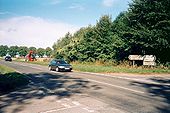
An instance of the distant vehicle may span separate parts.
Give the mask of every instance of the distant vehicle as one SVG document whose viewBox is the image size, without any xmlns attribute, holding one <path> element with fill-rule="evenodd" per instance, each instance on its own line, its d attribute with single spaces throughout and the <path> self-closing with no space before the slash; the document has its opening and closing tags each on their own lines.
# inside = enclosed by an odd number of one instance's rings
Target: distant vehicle
<svg viewBox="0 0 170 113">
<path fill-rule="evenodd" d="M 12 60 L 11 56 L 5 56 L 5 61 L 12 61 Z"/>
<path fill-rule="evenodd" d="M 63 71 L 70 71 L 71 73 L 72 67 L 72 66 L 65 61 L 60 59 L 54 59 L 49 63 L 49 67 L 48 65 L 50 71 L 53 70 L 58 71 L 56 72 Z"/>
</svg>

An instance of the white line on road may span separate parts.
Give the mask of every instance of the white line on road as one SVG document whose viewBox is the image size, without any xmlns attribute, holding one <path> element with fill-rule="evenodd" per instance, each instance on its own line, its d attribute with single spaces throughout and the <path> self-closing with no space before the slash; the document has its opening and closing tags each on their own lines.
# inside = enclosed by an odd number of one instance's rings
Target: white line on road
<svg viewBox="0 0 170 113">
<path fill-rule="evenodd" d="M 39 113 L 48 113 L 60 111 L 69 109 L 74 108 L 79 106 L 69 106 L 71 107 L 67 108 L 55 109 L 42 112 Z"/>
<path fill-rule="evenodd" d="M 89 74 L 99 76 L 109 77 L 114 78 L 120 79 L 129 80 L 138 81 L 144 83 L 149 83 L 158 85 L 162 85 L 161 83 L 158 83 L 150 80 L 144 79 L 141 80 L 141 79 L 134 78 L 126 77 L 117 76 L 105 74 L 97 73 L 85 72 L 81 72 L 79 73 L 85 74 Z M 167 83 L 162 84 L 165 85 L 170 86 L 170 84 L 168 83 Z"/>
<path fill-rule="evenodd" d="M 87 80 L 98 83 L 111 86 L 114 87 L 126 90 L 133 92 L 138 93 L 144 94 L 145 92 L 140 91 L 131 89 L 129 88 L 124 87 L 111 84 L 107 83 L 94 80 L 90 79 L 87 79 Z"/>
<path fill-rule="evenodd" d="M 71 102 L 75 105 L 79 106 L 80 105 L 81 105 L 79 102 L 75 101 Z"/>
<path fill-rule="evenodd" d="M 87 107 L 83 108 L 81 108 L 89 112 L 94 112 L 94 110 L 91 110 Z"/>
<path fill-rule="evenodd" d="M 71 108 L 72 106 L 68 104 L 64 103 L 62 105 L 67 108 Z"/>
</svg>

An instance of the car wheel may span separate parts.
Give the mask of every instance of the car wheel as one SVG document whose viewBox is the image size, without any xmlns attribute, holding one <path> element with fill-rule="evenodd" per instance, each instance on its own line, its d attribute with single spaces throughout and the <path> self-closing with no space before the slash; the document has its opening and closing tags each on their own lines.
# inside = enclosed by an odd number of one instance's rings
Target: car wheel
<svg viewBox="0 0 170 113">
<path fill-rule="evenodd" d="M 50 65 L 48 68 L 51 72 L 52 69 Z"/>
<path fill-rule="evenodd" d="M 56 71 L 59 72 L 59 68 L 57 67 L 56 66 Z"/>
</svg>

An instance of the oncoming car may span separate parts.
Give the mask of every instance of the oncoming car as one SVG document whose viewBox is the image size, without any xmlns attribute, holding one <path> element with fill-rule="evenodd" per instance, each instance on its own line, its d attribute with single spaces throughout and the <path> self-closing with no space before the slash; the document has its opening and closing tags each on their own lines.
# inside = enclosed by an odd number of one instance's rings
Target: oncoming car
<svg viewBox="0 0 170 113">
<path fill-rule="evenodd" d="M 50 71 L 53 70 L 58 72 L 61 71 L 70 71 L 71 73 L 72 67 L 72 66 L 65 61 L 63 60 L 57 59 L 53 59 L 49 64 L 48 66 Z"/>
<path fill-rule="evenodd" d="M 11 56 L 6 56 L 4 60 L 7 61 L 12 61 L 12 60 Z"/>
</svg>

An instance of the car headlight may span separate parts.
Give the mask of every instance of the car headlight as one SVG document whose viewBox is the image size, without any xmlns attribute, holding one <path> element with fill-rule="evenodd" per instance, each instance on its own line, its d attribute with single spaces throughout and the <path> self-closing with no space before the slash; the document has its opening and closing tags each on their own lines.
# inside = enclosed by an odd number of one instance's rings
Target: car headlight
<svg viewBox="0 0 170 113">
<path fill-rule="evenodd" d="M 57 66 L 60 68 L 66 68 L 63 66 Z"/>
</svg>

